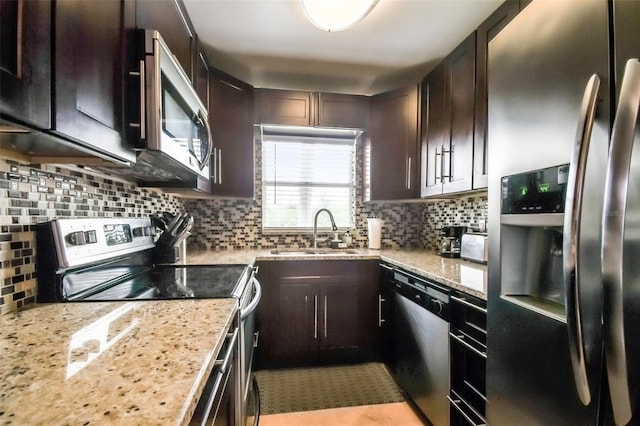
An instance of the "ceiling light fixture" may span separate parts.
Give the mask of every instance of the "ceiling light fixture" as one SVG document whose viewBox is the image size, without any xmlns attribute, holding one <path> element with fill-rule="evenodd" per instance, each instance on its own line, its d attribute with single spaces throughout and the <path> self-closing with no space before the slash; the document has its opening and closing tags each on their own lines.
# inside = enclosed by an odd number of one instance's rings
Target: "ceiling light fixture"
<svg viewBox="0 0 640 426">
<path fill-rule="evenodd" d="M 306 16 L 313 25 L 325 31 L 331 32 L 342 31 L 350 28 L 364 19 L 380 0 L 299 0 L 302 8 Z"/>
</svg>

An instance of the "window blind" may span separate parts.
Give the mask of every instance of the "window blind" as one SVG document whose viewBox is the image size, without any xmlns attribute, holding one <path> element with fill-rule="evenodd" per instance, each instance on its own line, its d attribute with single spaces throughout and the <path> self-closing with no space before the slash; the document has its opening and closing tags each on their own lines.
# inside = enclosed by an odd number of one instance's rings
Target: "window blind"
<svg viewBox="0 0 640 426">
<path fill-rule="evenodd" d="M 353 226 L 354 218 L 354 196 L 355 138 L 350 139 L 286 135 L 263 135 L 262 147 L 263 193 L 263 229 L 273 229 L 310 230 L 313 226 L 313 218 L 318 209 L 328 208 L 334 216 L 337 226 L 341 228 L 349 228 Z M 327 214 L 320 214 L 318 222 L 319 228 L 330 228 L 330 221 Z"/>
</svg>

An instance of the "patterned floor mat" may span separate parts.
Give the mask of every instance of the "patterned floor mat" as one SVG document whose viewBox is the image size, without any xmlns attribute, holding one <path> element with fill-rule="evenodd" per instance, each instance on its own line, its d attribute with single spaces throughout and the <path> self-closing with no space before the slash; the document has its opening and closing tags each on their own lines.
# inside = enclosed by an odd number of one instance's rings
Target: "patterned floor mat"
<svg viewBox="0 0 640 426">
<path fill-rule="evenodd" d="M 399 402 L 404 400 L 398 388 L 383 364 L 379 363 L 368 363 L 355 365 L 256 371 L 256 377 L 260 391 L 261 413 L 265 415 L 283 413 L 315 410 L 331 408 Z"/>
</svg>

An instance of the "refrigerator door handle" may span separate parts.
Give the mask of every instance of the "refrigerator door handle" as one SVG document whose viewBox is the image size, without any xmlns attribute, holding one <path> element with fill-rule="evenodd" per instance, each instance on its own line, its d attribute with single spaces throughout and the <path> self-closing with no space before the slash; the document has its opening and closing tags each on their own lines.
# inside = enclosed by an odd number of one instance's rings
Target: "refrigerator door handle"
<svg viewBox="0 0 640 426">
<path fill-rule="evenodd" d="M 632 410 L 627 368 L 624 331 L 624 308 L 623 303 L 624 291 L 623 262 L 625 217 L 632 152 L 640 99 L 640 59 L 630 59 L 626 64 L 621 87 L 617 113 L 614 121 L 607 167 L 602 222 L 602 244 L 601 248 L 603 285 L 603 325 L 606 368 L 615 423 L 619 425 L 625 425 L 631 420 Z"/>
<path fill-rule="evenodd" d="M 581 314 L 580 291 L 580 280 L 578 267 L 580 224 L 586 167 L 592 131 L 594 123 L 597 98 L 600 85 L 600 78 L 595 74 L 588 79 L 581 106 L 581 111 L 568 175 L 563 234 L 563 274 L 565 297 L 565 310 L 572 368 L 577 392 L 582 403 L 586 406 L 591 403 L 591 394 L 588 380 Z"/>
</svg>

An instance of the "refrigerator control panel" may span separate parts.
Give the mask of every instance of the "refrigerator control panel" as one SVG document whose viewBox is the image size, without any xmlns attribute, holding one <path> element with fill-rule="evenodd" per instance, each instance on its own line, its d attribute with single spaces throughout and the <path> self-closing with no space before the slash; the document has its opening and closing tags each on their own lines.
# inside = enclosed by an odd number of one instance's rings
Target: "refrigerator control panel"
<svg viewBox="0 0 640 426">
<path fill-rule="evenodd" d="M 566 164 L 504 177 L 501 182 L 502 199 L 501 208 L 501 214 L 527 214 L 550 213 L 564 213 L 566 189 L 570 165 Z"/>
</svg>

